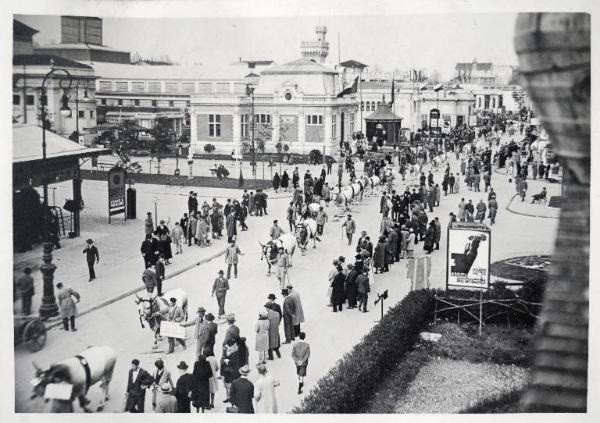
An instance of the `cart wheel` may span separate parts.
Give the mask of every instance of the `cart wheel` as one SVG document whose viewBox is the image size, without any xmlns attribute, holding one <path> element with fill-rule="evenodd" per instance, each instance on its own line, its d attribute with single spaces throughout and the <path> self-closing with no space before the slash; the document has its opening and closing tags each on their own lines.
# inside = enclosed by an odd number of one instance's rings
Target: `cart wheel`
<svg viewBox="0 0 600 423">
<path fill-rule="evenodd" d="M 35 319 L 26 324 L 23 333 L 23 341 L 31 352 L 36 352 L 42 349 L 45 344 L 46 340 L 46 329 L 43 323 L 39 320 Z"/>
</svg>

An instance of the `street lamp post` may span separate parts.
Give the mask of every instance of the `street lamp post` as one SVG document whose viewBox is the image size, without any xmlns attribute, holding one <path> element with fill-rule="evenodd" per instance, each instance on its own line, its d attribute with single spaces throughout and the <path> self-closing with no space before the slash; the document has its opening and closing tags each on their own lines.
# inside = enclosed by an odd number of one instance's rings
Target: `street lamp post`
<svg viewBox="0 0 600 423">
<path fill-rule="evenodd" d="M 255 124 L 254 101 L 254 91 L 258 82 L 258 75 L 251 73 L 246 76 L 247 93 L 251 98 L 251 159 L 252 173 L 254 181 L 255 189 L 256 187 L 256 160 L 255 137 Z"/>
<path fill-rule="evenodd" d="M 75 93 L 76 115 L 76 128 L 75 132 L 76 132 L 77 139 L 79 142 L 79 81 L 77 81 L 75 87 Z M 87 102 L 90 100 L 89 99 L 87 91 L 87 82 L 84 88 L 84 94 L 83 101 Z"/>
<path fill-rule="evenodd" d="M 44 264 L 40 267 L 43 274 L 43 295 L 39 311 L 40 317 L 45 319 L 58 315 L 58 308 L 54 292 L 53 277 L 56 266 L 52 262 L 52 253 L 53 245 L 50 241 L 49 228 L 48 192 L 47 167 L 46 135 L 47 119 L 46 113 L 47 95 L 47 85 L 52 75 L 58 72 L 64 73 L 65 77 L 61 78 L 59 82 L 59 87 L 66 91 L 71 88 L 72 78 L 69 72 L 65 69 L 56 69 L 52 67 L 50 71 L 44 76 L 41 87 L 41 97 L 42 143 L 42 167 L 41 171 L 43 188 L 42 232 L 43 238 L 43 247 L 44 253 L 43 258 Z M 64 92 L 60 102 L 62 102 L 60 113 L 65 116 L 69 114 L 71 110 L 68 106 L 68 98 Z M 69 82 L 67 86 L 62 86 L 65 80 Z"/>
</svg>

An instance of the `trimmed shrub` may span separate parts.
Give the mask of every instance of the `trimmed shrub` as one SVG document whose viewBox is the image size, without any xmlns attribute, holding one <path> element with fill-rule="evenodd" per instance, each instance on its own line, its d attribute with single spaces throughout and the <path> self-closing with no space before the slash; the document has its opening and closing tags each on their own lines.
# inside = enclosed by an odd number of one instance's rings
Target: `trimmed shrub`
<svg viewBox="0 0 600 423">
<path fill-rule="evenodd" d="M 205 144 L 203 149 L 206 153 L 211 154 L 214 150 L 215 152 L 216 147 L 213 145 L 209 143 L 210 144 Z"/>
<path fill-rule="evenodd" d="M 294 409 L 293 413 L 355 413 L 361 410 L 380 386 L 381 381 L 390 371 L 394 370 L 407 352 L 411 350 L 418 338 L 418 334 L 432 318 L 434 302 L 431 290 L 411 291 L 400 303 L 390 309 L 381 322 L 374 326 L 371 331 L 322 378 L 302 402 L 301 406 Z"/>
<path fill-rule="evenodd" d="M 524 412 L 520 408 L 520 399 L 524 392 L 523 390 L 517 389 L 519 390 L 514 390 L 481 400 L 476 403 L 471 407 L 460 412 L 462 414 L 496 414 L 500 413 L 504 414 L 509 413 L 520 413 Z"/>
</svg>

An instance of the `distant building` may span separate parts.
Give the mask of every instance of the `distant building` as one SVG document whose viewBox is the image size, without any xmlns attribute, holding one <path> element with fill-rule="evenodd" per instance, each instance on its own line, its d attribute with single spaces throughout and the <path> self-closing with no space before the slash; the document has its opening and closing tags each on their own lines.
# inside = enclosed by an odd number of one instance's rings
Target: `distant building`
<svg viewBox="0 0 600 423">
<path fill-rule="evenodd" d="M 471 63 L 457 63 L 455 67 L 456 73 L 456 79 L 458 83 L 468 84 L 491 85 L 495 84 L 495 76 L 493 70 L 493 64 L 489 62 L 478 63 L 475 57 Z"/>
<path fill-rule="evenodd" d="M 316 40 L 306 41 L 302 41 L 300 49 L 301 51 L 301 56 L 306 59 L 312 59 L 319 63 L 323 64 L 325 63 L 329 53 L 329 44 L 326 40 L 327 27 L 323 26 L 317 26 L 315 30 L 316 34 Z"/>
<path fill-rule="evenodd" d="M 16 20 L 13 24 L 14 47 L 13 64 L 13 123 L 42 125 L 42 119 L 40 111 L 41 101 L 41 88 L 44 77 L 53 69 L 62 69 L 52 74 L 46 85 L 47 89 L 47 97 L 46 114 L 50 129 L 60 135 L 68 137 L 76 132 L 82 133 L 84 127 L 96 126 L 95 85 L 95 73 L 91 66 L 57 56 L 46 54 L 34 53 L 32 36 L 38 31 Z M 68 116 L 63 116 L 59 111 L 63 105 L 63 96 L 66 96 L 66 104 L 71 110 Z M 64 71 L 68 72 L 72 79 L 70 83 L 64 79 L 65 75 Z"/>
</svg>

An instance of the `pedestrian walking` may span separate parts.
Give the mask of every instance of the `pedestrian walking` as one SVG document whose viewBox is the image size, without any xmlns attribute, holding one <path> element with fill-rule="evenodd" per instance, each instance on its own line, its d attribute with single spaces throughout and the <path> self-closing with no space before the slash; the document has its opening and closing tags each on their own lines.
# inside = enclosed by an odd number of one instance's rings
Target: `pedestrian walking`
<svg viewBox="0 0 600 423">
<path fill-rule="evenodd" d="M 273 360 L 273 352 L 276 353 L 278 358 L 282 358 L 279 350 L 280 346 L 280 341 L 279 326 L 283 317 L 276 311 L 274 305 L 276 303 L 268 302 L 264 305 L 267 310 L 267 319 L 269 322 L 269 341 L 268 356 L 268 360 Z"/>
<path fill-rule="evenodd" d="M 86 256 L 86 261 L 88 266 L 89 276 L 89 280 L 90 282 L 96 278 L 94 267 L 94 263 L 99 263 L 99 254 L 98 250 L 94 244 L 92 239 L 86 239 L 86 246 L 83 251 Z"/>
<path fill-rule="evenodd" d="M 351 245 L 352 241 L 352 237 L 353 235 L 356 230 L 356 224 L 354 220 L 353 221 L 352 216 L 353 215 L 349 214 L 347 215 L 347 219 L 342 225 L 342 227 L 345 228 L 346 235 L 348 240 L 348 245 Z"/>
<path fill-rule="evenodd" d="M 413 228 L 409 228 L 406 244 L 406 257 L 410 259 L 414 258 L 413 257 L 414 248 L 416 241 L 416 235 Z"/>
<path fill-rule="evenodd" d="M 131 363 L 131 368 L 128 374 L 128 379 L 125 397 L 126 395 L 125 411 L 132 413 L 144 413 L 146 390 L 152 385 L 153 381 L 152 376 L 145 370 L 139 367 L 140 363 L 138 359 L 133 359 Z"/>
<path fill-rule="evenodd" d="M 220 369 L 219 362 L 212 352 L 210 354 L 206 355 L 206 359 L 211 367 L 212 374 L 209 380 L 210 404 L 208 408 L 213 410 L 214 406 L 214 401 L 216 393 L 218 390 L 218 379 L 222 377 L 218 375 Z"/>
<path fill-rule="evenodd" d="M 195 363 L 192 375 L 193 376 L 192 403 L 198 414 L 201 409 L 204 414 L 205 409 L 209 409 L 211 404 L 210 397 L 210 380 L 213 375 L 212 369 L 205 356 L 201 354 Z"/>
<path fill-rule="evenodd" d="M 237 234 L 237 230 L 235 217 L 233 213 L 228 213 L 226 219 L 226 227 L 228 239 L 229 244 L 230 243 L 235 241 Z"/>
<path fill-rule="evenodd" d="M 289 257 L 284 248 L 279 246 L 277 258 L 275 262 L 276 266 L 276 276 L 280 284 L 280 288 L 284 289 L 286 280 L 287 273 L 289 266 Z"/>
<path fill-rule="evenodd" d="M 177 401 L 177 413 L 190 413 L 191 411 L 190 404 L 193 387 L 193 376 L 187 372 L 188 366 L 185 361 L 181 361 L 177 367 L 179 369 L 180 375 L 176 382 L 175 391 L 175 397 Z"/>
<path fill-rule="evenodd" d="M 488 201 L 488 206 L 490 223 L 491 225 L 495 224 L 495 220 L 497 213 L 498 208 L 498 204 L 495 196 Z"/>
<path fill-rule="evenodd" d="M 218 275 L 213 284 L 211 296 L 212 297 L 216 296 L 217 302 L 219 309 L 219 313 L 218 317 L 221 318 L 225 315 L 225 302 L 226 294 L 229 289 L 228 279 L 224 278 L 223 275 L 224 274 L 223 270 L 219 270 Z"/>
<path fill-rule="evenodd" d="M 478 220 L 480 224 L 481 223 L 482 223 L 486 216 L 485 215 L 486 210 L 487 212 L 487 208 L 485 204 L 481 198 L 480 200 L 476 207 L 477 213 L 476 220 Z"/>
<path fill-rule="evenodd" d="M 296 313 L 294 319 L 294 333 L 297 337 L 301 329 L 300 326 L 305 321 L 302 304 L 299 292 L 293 288 L 292 284 L 288 283 L 287 287 L 290 297 L 294 300 L 295 304 Z"/>
<path fill-rule="evenodd" d="M 223 347 L 231 340 L 236 341 L 240 337 L 240 333 L 239 326 L 235 325 L 236 319 L 234 313 L 228 314 L 226 319 L 229 326 L 228 326 L 223 343 Z"/>
<path fill-rule="evenodd" d="M 264 364 L 261 364 L 256 367 L 259 375 L 254 384 L 254 399 L 256 402 L 256 407 L 255 412 L 258 414 L 276 414 L 278 410 L 277 405 L 275 390 L 280 384 L 280 382 L 268 373 L 267 368 Z"/>
<path fill-rule="evenodd" d="M 222 402 L 226 403 L 231 401 L 231 386 L 233 381 L 239 378 L 239 368 L 238 363 L 239 361 L 238 346 L 235 339 L 229 339 L 223 348 L 223 353 L 220 366 L 224 385 L 226 393 L 226 399 Z"/>
<path fill-rule="evenodd" d="M 258 364 L 266 363 L 267 353 L 269 349 L 269 340 L 270 324 L 268 318 L 268 313 L 266 309 L 259 311 L 259 317 L 254 327 L 255 337 L 255 349 L 258 353 Z"/>
<path fill-rule="evenodd" d="M 270 236 L 271 240 L 275 240 L 279 238 L 282 234 L 283 232 L 281 228 L 280 226 L 279 228 L 278 222 L 279 221 L 275 220 L 273 221 L 273 225 L 270 230 Z"/>
<path fill-rule="evenodd" d="M 238 255 L 244 255 L 236 244 L 236 243 L 233 239 L 225 252 L 225 262 L 227 265 L 227 279 L 230 279 L 231 275 L 231 268 L 233 265 L 234 271 L 234 278 L 237 278 L 238 274 L 238 261 L 239 263 Z"/>
<path fill-rule="evenodd" d="M 75 322 L 75 318 L 77 315 L 77 309 L 76 305 L 80 300 L 80 294 L 72 288 L 64 287 L 63 283 L 58 283 L 56 286 L 58 290 L 56 295 L 64 330 L 69 331 L 69 324 L 70 322 L 71 331 L 76 331 Z"/>
<path fill-rule="evenodd" d="M 345 300 L 344 289 L 344 284 L 346 277 L 343 271 L 343 269 L 339 264 L 335 267 L 337 272 L 332 281 L 331 286 L 331 303 L 333 307 L 333 312 L 342 311 L 343 307 L 342 307 Z"/>
<path fill-rule="evenodd" d="M 168 313 L 168 320 L 171 322 L 180 323 L 184 321 L 185 317 L 183 310 L 180 306 L 176 304 L 176 298 L 171 297 L 170 300 L 170 307 Z M 169 350 L 168 350 L 167 354 L 173 353 L 175 346 L 175 339 L 177 339 L 177 342 L 182 345 L 182 346 L 185 351 L 186 347 L 185 338 L 183 339 L 178 338 L 168 337 Z"/>
<path fill-rule="evenodd" d="M 287 288 L 286 289 L 282 289 L 281 293 L 284 298 L 283 305 L 283 314 L 284 328 L 285 340 L 284 344 L 288 344 L 295 339 L 294 320 L 296 313 L 296 306 L 295 302 L 293 298 L 289 296 L 289 292 Z"/>
<path fill-rule="evenodd" d="M 176 249 L 176 253 L 174 254 L 182 254 L 183 252 L 182 247 L 184 239 L 184 232 L 179 222 L 175 222 L 175 225 L 171 233 L 173 242 L 174 242 Z"/>
<path fill-rule="evenodd" d="M 197 310 L 197 314 L 193 321 L 190 321 L 182 324 L 181 326 L 185 327 L 194 326 L 194 338 L 196 341 L 196 357 L 202 354 L 202 350 L 204 346 L 206 333 L 205 335 L 206 324 L 205 313 L 206 311 L 204 307 L 199 307 Z"/>
<path fill-rule="evenodd" d="M 31 308 L 32 298 L 35 293 L 34 288 L 34 280 L 31 275 L 32 271 L 30 267 L 26 267 L 23 271 L 23 275 L 17 279 L 16 286 L 18 294 L 21 299 L 21 312 L 26 316 L 31 315 Z"/>
<path fill-rule="evenodd" d="M 147 214 L 144 222 L 145 228 L 145 234 L 147 235 L 151 235 L 154 231 L 154 223 L 151 212 L 147 212 Z"/>
<path fill-rule="evenodd" d="M 324 210 L 323 206 L 320 206 L 316 216 L 317 230 L 317 235 L 323 235 L 323 231 L 324 225 L 328 220 L 328 216 L 326 212 Z"/>
<path fill-rule="evenodd" d="M 253 400 L 254 394 L 254 385 L 247 379 L 250 372 L 250 366 L 246 365 L 239 369 L 240 377 L 233 381 L 231 385 L 231 389 L 230 398 L 231 404 L 237 408 L 236 412 L 239 413 L 254 414 Z"/>
<path fill-rule="evenodd" d="M 435 217 L 434 221 L 435 229 L 435 236 L 434 238 L 435 250 L 439 250 L 439 246 L 441 238 L 441 224 L 438 217 Z"/>
<path fill-rule="evenodd" d="M 307 373 L 307 368 L 310 355 L 310 346 L 305 340 L 306 336 L 304 332 L 300 332 L 298 336 L 299 340 L 293 346 L 291 355 L 293 360 L 296 367 L 296 371 L 298 378 L 298 389 L 297 393 L 302 395 L 302 389 L 304 385 L 304 379 Z"/>
<path fill-rule="evenodd" d="M 152 235 L 148 234 L 145 238 L 141 245 L 140 250 L 144 261 L 144 265 L 146 269 L 153 265 L 155 262 L 154 255 L 155 249 L 154 251 L 154 246 L 152 240 Z"/>
</svg>

